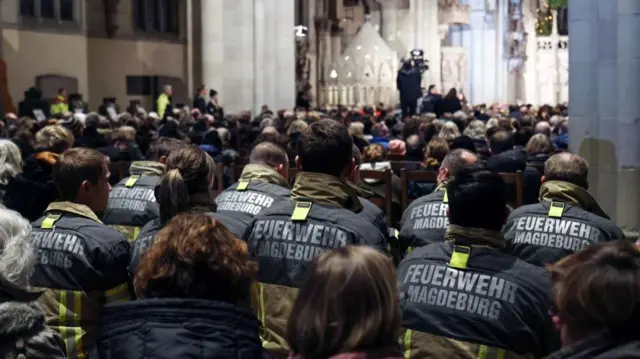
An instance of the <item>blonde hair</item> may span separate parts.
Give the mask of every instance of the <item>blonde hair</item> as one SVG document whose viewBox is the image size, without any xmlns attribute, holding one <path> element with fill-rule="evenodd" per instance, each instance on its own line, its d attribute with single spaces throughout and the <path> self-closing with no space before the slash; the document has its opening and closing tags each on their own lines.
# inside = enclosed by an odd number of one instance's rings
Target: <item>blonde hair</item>
<svg viewBox="0 0 640 359">
<path fill-rule="evenodd" d="M 35 137 L 36 151 L 48 151 L 60 154 L 73 146 L 75 139 L 71 131 L 60 125 L 50 125 L 43 128 L 36 133 Z"/>
<path fill-rule="evenodd" d="M 365 147 L 362 156 L 362 162 L 365 163 L 377 162 L 384 161 L 386 155 L 385 150 L 383 146 L 379 144 L 372 144 Z"/>
<path fill-rule="evenodd" d="M 461 136 L 458 126 L 453 122 L 449 121 L 443 123 L 443 125 L 438 135 L 438 138 L 442 138 L 448 141 L 449 141 Z"/>
<path fill-rule="evenodd" d="M 554 148 L 553 143 L 549 137 L 544 134 L 537 134 L 532 136 L 527 144 L 526 149 L 527 154 L 542 153 L 550 154 L 554 152 Z"/>
<path fill-rule="evenodd" d="M 287 135 L 291 135 L 295 133 L 300 133 L 305 130 L 308 126 L 308 124 L 302 120 L 294 120 L 290 125 L 286 132 Z"/>
<path fill-rule="evenodd" d="M 470 137 L 471 139 L 478 140 L 482 140 L 484 137 L 486 132 L 486 128 L 485 123 L 479 120 L 472 120 L 468 125 L 463 132 L 464 135 Z"/>
<path fill-rule="evenodd" d="M 16 176 L 22 169 L 22 161 L 21 152 L 17 145 L 12 142 L 12 141 L 4 139 L 0 139 L 0 184 L 6 185 L 10 179 Z"/>
<path fill-rule="evenodd" d="M 116 141 L 134 141 L 136 137 L 136 129 L 130 126 L 123 126 L 114 130 L 111 135 L 111 140 L 115 142 Z"/>
<path fill-rule="evenodd" d="M 352 136 L 361 137 L 365 136 L 364 135 L 364 124 L 361 122 L 351 122 L 349 125 L 349 130 Z"/>
<path fill-rule="evenodd" d="M 349 246 L 321 254 L 311 267 L 310 275 L 300 290 L 288 321 L 286 336 L 293 353 L 308 359 L 328 358 L 336 354 L 383 347 L 398 347 L 397 340 L 400 333 L 401 322 L 395 269 L 390 258 L 372 248 L 364 246 Z"/>
</svg>

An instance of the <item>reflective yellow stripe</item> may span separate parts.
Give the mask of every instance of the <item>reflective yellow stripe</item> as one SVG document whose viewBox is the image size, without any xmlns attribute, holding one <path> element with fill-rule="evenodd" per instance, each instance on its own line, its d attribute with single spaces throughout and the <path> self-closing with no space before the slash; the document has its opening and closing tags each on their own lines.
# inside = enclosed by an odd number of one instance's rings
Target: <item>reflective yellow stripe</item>
<svg viewBox="0 0 640 359">
<path fill-rule="evenodd" d="M 116 302 L 127 301 L 131 299 L 128 283 L 124 283 L 120 285 L 109 290 L 105 291 L 105 300 L 106 304 L 110 304 Z"/>
<path fill-rule="evenodd" d="M 59 324 L 58 328 L 61 336 L 65 341 L 67 337 L 67 327 L 66 323 L 67 309 L 66 305 L 67 295 L 67 291 L 60 291 L 59 294 L 59 319 L 58 317 Z"/>
<path fill-rule="evenodd" d="M 266 327 L 265 318 L 265 313 L 264 292 L 264 286 L 262 283 L 258 283 L 259 287 L 259 308 L 260 320 L 264 327 L 265 325 Z"/>
<path fill-rule="evenodd" d="M 53 229 L 56 222 L 60 219 L 61 215 L 59 214 L 48 214 L 41 224 L 41 228 L 44 229 Z"/>
<path fill-rule="evenodd" d="M 85 358 L 82 342 L 82 329 L 79 324 L 81 319 L 82 301 L 82 292 L 76 291 L 72 293 L 74 294 L 73 303 L 74 325 L 73 329 L 75 333 L 74 334 L 74 341 L 76 345 L 75 351 L 78 353 L 78 358 Z"/>
<path fill-rule="evenodd" d="M 503 349 L 494 347 L 490 347 L 485 345 L 480 345 L 478 352 L 477 359 L 504 359 L 506 351 Z"/>
<path fill-rule="evenodd" d="M 139 175 L 134 175 L 130 177 L 125 184 L 125 187 L 129 188 L 134 187 L 135 183 L 138 181 L 141 176 Z"/>
<path fill-rule="evenodd" d="M 293 212 L 291 218 L 291 220 L 296 221 L 305 221 L 310 211 L 312 206 L 312 202 L 307 202 L 299 201 L 301 202 L 296 202 L 296 204 Z"/>
<path fill-rule="evenodd" d="M 238 183 L 237 187 L 237 191 L 244 191 L 247 189 L 250 182 L 250 180 L 246 179 L 241 179 Z"/>
<path fill-rule="evenodd" d="M 549 217 L 560 218 L 562 218 L 564 210 L 565 204 L 562 202 L 551 202 L 548 214 Z"/>
<path fill-rule="evenodd" d="M 404 357 L 407 359 L 411 358 L 411 344 L 412 330 L 408 329 L 405 331 L 404 340 Z"/>
<path fill-rule="evenodd" d="M 134 227 L 133 234 L 133 238 L 130 239 L 131 242 L 135 241 L 139 235 L 140 231 L 141 231 L 141 227 Z"/>
<path fill-rule="evenodd" d="M 445 187 L 444 192 L 443 203 L 448 203 L 448 193 L 446 188 Z"/>
<path fill-rule="evenodd" d="M 407 254 L 411 253 L 414 249 L 414 247 L 408 247 L 407 250 Z"/>
<path fill-rule="evenodd" d="M 465 246 L 460 246 L 454 245 L 453 252 L 450 261 L 449 266 L 453 268 L 460 269 L 467 269 L 467 264 L 471 250 L 471 247 Z"/>
</svg>

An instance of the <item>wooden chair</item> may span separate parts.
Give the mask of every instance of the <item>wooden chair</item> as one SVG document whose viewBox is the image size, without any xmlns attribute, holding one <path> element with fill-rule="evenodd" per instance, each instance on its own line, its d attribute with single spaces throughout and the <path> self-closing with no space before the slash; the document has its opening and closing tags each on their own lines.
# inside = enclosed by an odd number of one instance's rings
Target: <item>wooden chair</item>
<svg viewBox="0 0 640 359">
<path fill-rule="evenodd" d="M 390 161 L 405 161 L 406 159 L 406 155 L 388 154 L 387 156 L 387 160 Z"/>
<path fill-rule="evenodd" d="M 414 199 L 410 199 L 408 192 L 409 188 L 408 187 L 410 182 L 414 181 L 432 183 L 436 183 L 438 173 L 429 171 L 407 171 L 403 169 L 401 172 L 402 194 L 401 201 L 402 211 L 404 212 L 408 206 Z"/>
<path fill-rule="evenodd" d="M 535 163 L 527 163 L 527 166 L 534 168 L 538 171 L 541 176 L 545 175 L 544 174 L 544 163 L 540 163 L 539 162 Z"/>
<path fill-rule="evenodd" d="M 243 170 L 246 165 L 247 164 L 236 164 L 238 163 L 234 164 L 231 170 L 230 179 L 230 180 L 232 184 L 237 182 L 241 175 Z"/>
<path fill-rule="evenodd" d="M 414 167 L 415 169 L 419 169 L 421 165 L 421 162 L 413 161 L 390 161 L 391 167 L 394 173 L 400 174 L 401 170 L 406 168 L 407 167 Z"/>
<path fill-rule="evenodd" d="M 383 199 L 378 196 L 370 198 L 369 200 L 384 211 L 386 215 L 388 225 L 392 226 L 393 221 L 392 216 L 392 171 L 388 169 L 384 171 L 370 170 L 361 170 L 360 175 L 361 179 L 373 179 L 385 182 L 385 195 Z"/>
<path fill-rule="evenodd" d="M 513 185 L 515 188 L 515 197 L 516 201 L 515 204 L 517 208 L 523 205 L 524 187 L 524 175 L 522 171 L 518 171 L 515 173 L 498 173 L 503 179 L 507 185 Z"/>
<path fill-rule="evenodd" d="M 215 169 L 215 175 L 214 192 L 214 196 L 216 196 L 224 191 L 224 185 L 225 185 L 224 181 L 225 169 L 226 167 L 221 165 L 217 165 Z"/>
</svg>

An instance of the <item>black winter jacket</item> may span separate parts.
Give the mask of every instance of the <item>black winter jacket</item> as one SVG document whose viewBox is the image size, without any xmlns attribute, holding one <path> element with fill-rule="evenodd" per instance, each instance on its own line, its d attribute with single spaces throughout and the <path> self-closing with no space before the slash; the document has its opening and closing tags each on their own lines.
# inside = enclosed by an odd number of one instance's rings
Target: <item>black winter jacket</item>
<svg viewBox="0 0 640 359">
<path fill-rule="evenodd" d="M 100 359 L 179 359 L 183 358 L 220 359 L 245 359 L 268 358 L 268 354 L 263 351 L 259 336 L 259 322 L 253 312 L 249 309 L 223 302 L 191 299 L 146 299 L 107 307 L 104 312 L 97 340 L 97 350 Z"/>
<path fill-rule="evenodd" d="M 595 336 L 589 337 L 573 345 L 564 348 L 547 357 L 547 359 L 636 359 L 640 358 L 640 339 L 622 338 L 618 336 L 604 334 L 600 334 Z"/>
</svg>

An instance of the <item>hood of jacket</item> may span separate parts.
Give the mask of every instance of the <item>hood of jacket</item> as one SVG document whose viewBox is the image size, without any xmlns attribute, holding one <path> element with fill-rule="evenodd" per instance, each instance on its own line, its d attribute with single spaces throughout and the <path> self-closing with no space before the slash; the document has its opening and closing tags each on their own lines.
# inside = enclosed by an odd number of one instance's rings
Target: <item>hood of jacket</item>
<svg viewBox="0 0 640 359">
<path fill-rule="evenodd" d="M 554 200 L 564 202 L 579 207 L 600 217 L 610 219 L 610 218 L 599 205 L 589 192 L 584 189 L 569 182 L 557 181 L 547 181 L 541 185 L 540 192 L 540 200 L 541 202 Z"/>
<path fill-rule="evenodd" d="M 391 164 L 389 161 L 383 161 L 385 162 L 362 163 L 359 167 L 360 170 L 369 170 L 384 171 L 390 169 L 392 169 Z M 363 179 L 365 183 L 373 185 L 378 184 L 384 182 L 381 180 L 367 178 Z"/>
<path fill-rule="evenodd" d="M 165 172 L 165 165 L 161 163 L 152 161 L 136 161 L 131 164 L 129 171 L 131 175 L 141 175 L 162 176 Z"/>
<path fill-rule="evenodd" d="M 277 171 L 270 167 L 265 165 L 255 164 L 249 164 L 244 167 L 240 179 L 262 181 L 280 186 L 286 188 L 290 188 L 289 182 L 283 177 Z"/>
<path fill-rule="evenodd" d="M 494 172 L 500 172 L 513 173 L 519 171 L 524 171 L 526 167 L 527 155 L 525 151 L 520 149 L 512 149 L 492 156 L 487 159 L 486 163 L 486 167 L 490 170 Z"/>
<path fill-rule="evenodd" d="M 546 359 L 636 359 L 640 358 L 640 339 L 631 337 L 623 337 L 610 335 L 605 333 L 601 333 L 587 338 L 572 345 L 563 348 L 547 357 Z"/>
<path fill-rule="evenodd" d="M 310 199 L 314 202 L 321 204 L 328 204 L 342 207 L 356 213 L 362 211 L 362 205 L 359 200 L 357 193 L 348 183 L 330 175 L 308 172 L 302 172 L 297 175 L 296 180 L 291 192 L 291 198 L 295 199 L 300 198 Z"/>
</svg>

